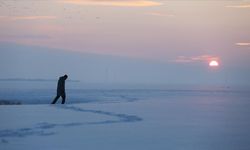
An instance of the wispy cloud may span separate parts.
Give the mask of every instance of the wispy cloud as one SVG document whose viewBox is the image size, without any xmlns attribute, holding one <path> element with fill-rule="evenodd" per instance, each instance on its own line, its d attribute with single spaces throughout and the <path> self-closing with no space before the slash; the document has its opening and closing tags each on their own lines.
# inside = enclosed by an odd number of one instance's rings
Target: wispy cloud
<svg viewBox="0 0 250 150">
<path fill-rule="evenodd" d="M 239 42 L 241 43 L 237 43 L 234 45 L 241 46 L 250 46 L 250 42 Z"/>
<path fill-rule="evenodd" d="M 173 17 L 176 15 L 170 14 L 159 12 L 148 12 L 150 13 L 146 13 L 146 14 L 154 16 L 158 16 L 167 17 Z"/>
<path fill-rule="evenodd" d="M 58 17 L 54 16 L 0 16 L 0 19 L 17 20 L 35 20 L 50 19 L 55 19 Z"/>
<path fill-rule="evenodd" d="M 0 19 L 4 19 L 8 16 L 0 16 Z"/>
<path fill-rule="evenodd" d="M 51 37 L 47 35 L 36 34 L 32 34 L 26 33 L 28 34 L 6 34 L 1 37 L 4 37 L 6 39 L 11 39 L 15 40 L 22 39 L 29 39 L 38 40 L 51 39 Z"/>
<path fill-rule="evenodd" d="M 149 0 L 63 0 L 58 2 L 64 3 L 80 5 L 92 5 L 105 6 L 109 6 L 126 7 L 142 7 L 157 6 L 162 5 L 162 3 Z"/>
<path fill-rule="evenodd" d="M 188 63 L 203 62 L 208 62 L 212 60 L 214 60 L 218 61 L 219 59 L 219 57 L 218 56 L 208 55 L 200 55 L 198 56 L 179 56 L 173 61 L 171 62 L 184 63 Z"/>
<path fill-rule="evenodd" d="M 228 5 L 224 7 L 231 8 L 250 8 L 250 4 L 242 4 L 240 5 Z"/>
</svg>

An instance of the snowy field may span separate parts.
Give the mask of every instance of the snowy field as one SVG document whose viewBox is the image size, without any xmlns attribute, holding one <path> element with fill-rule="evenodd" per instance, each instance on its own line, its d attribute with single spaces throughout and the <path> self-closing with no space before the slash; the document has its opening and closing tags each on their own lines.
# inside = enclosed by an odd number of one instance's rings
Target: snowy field
<svg viewBox="0 0 250 150">
<path fill-rule="evenodd" d="M 67 100 L 68 104 L 64 105 L 37 104 L 7 105 L 0 105 L 0 116 L 1 120 L 0 129 L 0 149 L 3 150 L 68 150 L 76 149 L 95 150 L 197 150 L 250 150 L 250 93 L 246 91 L 198 91 L 152 90 L 142 90 L 134 92 L 126 90 L 109 91 L 101 91 L 102 95 L 97 96 L 98 101 L 88 102 L 78 102 L 72 103 L 70 96 Z M 108 97 L 112 99 L 119 99 L 108 101 Z M 100 101 L 101 97 L 106 100 Z M 124 96 L 128 99 L 124 101 Z"/>
</svg>

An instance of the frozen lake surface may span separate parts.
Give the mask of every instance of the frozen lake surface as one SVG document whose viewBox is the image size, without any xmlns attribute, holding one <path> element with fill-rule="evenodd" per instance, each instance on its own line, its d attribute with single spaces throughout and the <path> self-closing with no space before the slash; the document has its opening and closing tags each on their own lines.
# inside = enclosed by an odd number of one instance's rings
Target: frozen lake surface
<svg viewBox="0 0 250 150">
<path fill-rule="evenodd" d="M 112 89 L 107 90 L 81 89 L 69 89 L 68 93 L 67 105 L 62 105 L 58 104 L 54 105 L 45 104 L 54 96 L 54 91 L 47 89 L 33 89 L 25 88 L 21 90 L 10 88 L 1 88 L 1 99 L 13 99 L 22 101 L 23 105 L 0 105 L 0 116 L 1 120 L 0 129 L 0 149 L 17 150 L 23 149 L 27 150 L 62 149 L 69 149 L 108 150 L 112 149 L 121 150 L 164 150 L 168 149 L 175 150 L 250 150 L 250 94 L 245 90 L 209 90 L 205 89 L 197 90 L 188 90 L 164 89 L 160 90 L 140 89 Z"/>
</svg>

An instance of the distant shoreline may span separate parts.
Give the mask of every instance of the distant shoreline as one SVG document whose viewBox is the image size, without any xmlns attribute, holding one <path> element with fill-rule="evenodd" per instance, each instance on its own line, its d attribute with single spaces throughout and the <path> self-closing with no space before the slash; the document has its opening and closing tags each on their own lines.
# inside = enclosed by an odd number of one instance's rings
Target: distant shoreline
<svg viewBox="0 0 250 150">
<path fill-rule="evenodd" d="M 0 105 L 20 105 L 23 104 L 19 101 L 11 100 L 0 100 Z"/>
<path fill-rule="evenodd" d="M 36 78 L 38 79 L 32 79 L 18 78 L 7 78 L 5 79 L 0 79 L 0 81 L 25 81 L 36 82 L 37 81 L 42 82 L 46 82 L 57 81 L 57 79 L 42 79 Z M 80 80 L 68 80 L 68 82 L 80 82 Z"/>
</svg>

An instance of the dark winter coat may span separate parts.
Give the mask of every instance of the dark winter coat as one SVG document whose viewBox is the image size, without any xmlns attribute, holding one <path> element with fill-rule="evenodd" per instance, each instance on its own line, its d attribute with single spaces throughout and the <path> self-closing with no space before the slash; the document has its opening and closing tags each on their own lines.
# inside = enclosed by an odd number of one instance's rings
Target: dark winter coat
<svg viewBox="0 0 250 150">
<path fill-rule="evenodd" d="M 65 76 L 61 76 L 58 81 L 57 90 L 57 94 L 60 95 L 65 94 L 65 80 L 67 80 L 63 77 Z"/>
</svg>

